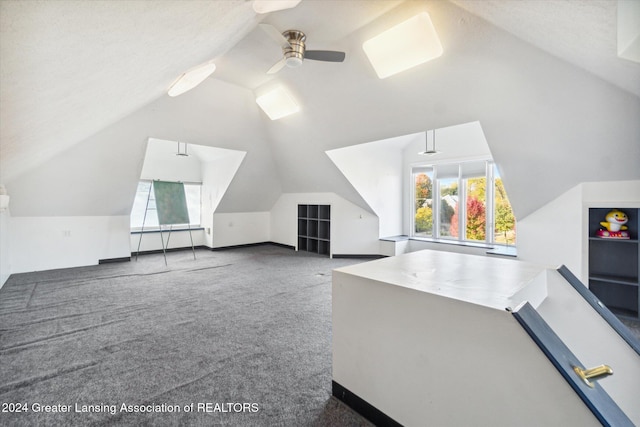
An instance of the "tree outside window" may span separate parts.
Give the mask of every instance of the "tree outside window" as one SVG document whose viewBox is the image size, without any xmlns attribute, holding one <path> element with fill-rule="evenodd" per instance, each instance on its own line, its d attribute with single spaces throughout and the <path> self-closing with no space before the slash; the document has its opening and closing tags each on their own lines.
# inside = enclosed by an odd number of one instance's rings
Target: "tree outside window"
<svg viewBox="0 0 640 427">
<path fill-rule="evenodd" d="M 452 225 L 454 220 L 454 215 L 458 208 L 458 180 L 455 179 L 448 178 L 440 180 L 439 190 L 440 188 L 440 223 L 439 232 L 441 237 L 457 237 L 458 233 L 457 229 L 458 225 L 456 221 L 454 232 Z"/>
<path fill-rule="evenodd" d="M 415 235 L 426 236 L 431 236 L 433 228 L 432 194 L 433 190 L 432 179 L 429 173 L 419 173 L 415 175 L 415 204 L 414 209 L 415 215 L 414 219 L 415 229 L 414 231 Z"/>
<path fill-rule="evenodd" d="M 444 177 L 436 179 L 438 185 L 434 185 L 432 173 L 415 173 L 414 224 L 414 235 L 418 237 L 432 237 L 474 242 L 482 242 L 509 245 L 515 244 L 515 218 L 500 176 L 493 163 L 484 161 L 476 161 L 465 164 L 446 164 L 420 168 L 420 170 L 435 170 L 438 177 L 442 169 Z M 438 201 L 439 214 L 435 220 L 433 199 Z M 451 178 L 451 171 L 459 170 L 458 178 Z M 493 220 L 493 233 L 488 236 L 489 224 Z M 465 197 L 463 206 L 459 201 L 459 197 Z M 433 236 L 433 229 L 438 229 L 438 236 Z M 487 200 L 488 195 L 494 200 Z"/>
<path fill-rule="evenodd" d="M 511 205 L 508 198 L 501 179 L 496 171 L 495 186 L 495 210 L 495 226 L 494 224 L 495 231 L 494 242 L 507 245 L 513 245 L 516 241 L 516 222 Z"/>
</svg>

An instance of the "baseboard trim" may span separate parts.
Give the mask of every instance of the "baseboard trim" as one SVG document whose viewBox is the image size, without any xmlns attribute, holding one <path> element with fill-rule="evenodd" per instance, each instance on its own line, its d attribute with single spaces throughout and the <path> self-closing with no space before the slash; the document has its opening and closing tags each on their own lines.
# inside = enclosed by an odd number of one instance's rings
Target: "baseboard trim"
<svg viewBox="0 0 640 427">
<path fill-rule="evenodd" d="M 131 255 L 133 257 L 139 255 L 159 254 L 165 252 L 175 252 L 188 250 L 192 250 L 192 246 L 185 246 L 187 247 L 167 248 L 164 252 L 162 249 L 142 251 L 138 252 L 132 252 Z M 202 245 L 197 245 L 199 246 L 194 246 L 193 249 L 210 249 L 206 246 Z"/>
<path fill-rule="evenodd" d="M 379 427 L 402 427 L 402 425 L 390 417 L 338 383 L 332 380 L 332 395 L 356 412 L 374 424 Z"/>
<path fill-rule="evenodd" d="M 98 264 L 116 263 L 119 262 L 129 262 L 131 261 L 131 257 L 119 257 L 121 258 L 116 258 L 102 259 L 98 260 Z"/>
<path fill-rule="evenodd" d="M 271 245 L 280 247 L 288 249 L 295 250 L 295 247 L 293 246 L 280 243 L 268 241 L 263 242 L 251 243 L 245 244 L 225 246 L 210 248 L 211 251 L 218 251 L 232 249 L 245 248 L 259 246 L 267 245 Z"/>
<path fill-rule="evenodd" d="M 335 258 L 346 258 L 367 259 L 379 259 L 388 257 L 386 255 L 372 254 L 333 254 L 332 257 Z"/>
<path fill-rule="evenodd" d="M 288 245 L 280 243 L 268 241 L 260 242 L 236 245 L 224 246 L 212 248 L 208 246 L 203 245 L 195 246 L 194 249 L 203 249 L 213 251 L 219 251 L 243 248 L 254 247 L 258 246 L 271 245 L 281 247 L 286 249 L 295 250 L 295 246 Z M 136 252 L 132 252 L 130 256 L 134 257 L 137 255 L 143 255 L 163 253 L 162 248 L 157 250 L 152 250 Z M 185 247 L 173 248 L 166 249 L 166 252 L 172 252 L 188 250 L 193 249 L 189 246 Z M 118 260 L 130 260 L 130 258 L 124 258 L 122 259 L 115 259 Z M 99 262 L 102 263 L 103 259 Z"/>
</svg>

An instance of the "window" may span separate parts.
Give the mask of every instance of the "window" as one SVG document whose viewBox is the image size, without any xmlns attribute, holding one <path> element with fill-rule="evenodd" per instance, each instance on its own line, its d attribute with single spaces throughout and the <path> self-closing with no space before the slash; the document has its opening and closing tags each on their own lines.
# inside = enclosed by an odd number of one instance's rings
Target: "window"
<svg viewBox="0 0 640 427">
<path fill-rule="evenodd" d="M 458 210 L 459 190 L 458 182 L 459 168 L 457 164 L 452 165 L 441 165 L 436 168 L 436 186 L 437 194 L 436 198 L 438 207 L 437 226 L 436 225 L 437 235 L 434 237 L 449 238 L 457 238 L 459 234 L 459 225 L 455 217 Z"/>
<path fill-rule="evenodd" d="M 414 203 L 415 221 L 414 236 L 431 237 L 433 233 L 433 213 L 432 209 L 433 179 L 433 168 L 424 168 L 419 171 L 414 171 L 415 175 L 415 188 Z"/>
<path fill-rule="evenodd" d="M 145 180 L 139 181 L 137 190 L 130 217 L 131 230 L 141 230 L 144 223 L 144 229 L 158 229 L 159 227 L 156 209 L 154 193 L 152 189 L 152 181 Z M 189 226 L 196 227 L 200 226 L 201 196 L 201 183 L 184 183 L 185 193 L 190 222 Z"/>
<path fill-rule="evenodd" d="M 484 160 L 458 163 L 440 164 L 413 168 L 414 195 L 413 202 L 413 236 L 446 241 L 455 241 L 510 245 L 515 245 L 515 218 L 498 172 L 493 162 Z"/>
<path fill-rule="evenodd" d="M 494 183 L 495 187 L 494 192 L 494 228 L 495 232 L 494 237 L 494 242 L 507 245 L 515 245 L 516 241 L 516 226 L 515 217 L 498 171 L 494 165 Z"/>
</svg>

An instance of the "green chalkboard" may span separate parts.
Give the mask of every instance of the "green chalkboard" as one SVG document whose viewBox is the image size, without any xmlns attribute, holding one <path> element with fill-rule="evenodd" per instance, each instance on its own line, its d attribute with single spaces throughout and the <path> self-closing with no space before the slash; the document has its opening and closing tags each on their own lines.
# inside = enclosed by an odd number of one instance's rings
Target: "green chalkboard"
<svg viewBox="0 0 640 427">
<path fill-rule="evenodd" d="M 189 218 L 184 187 L 184 183 L 161 181 L 153 181 L 154 192 L 159 225 L 182 224 L 189 224 Z"/>
</svg>

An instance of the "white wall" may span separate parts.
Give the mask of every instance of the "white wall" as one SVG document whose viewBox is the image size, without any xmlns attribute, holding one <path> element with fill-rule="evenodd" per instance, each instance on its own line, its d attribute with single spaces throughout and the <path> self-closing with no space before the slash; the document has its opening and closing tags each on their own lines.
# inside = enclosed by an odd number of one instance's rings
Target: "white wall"
<svg viewBox="0 0 640 427">
<path fill-rule="evenodd" d="M 429 288 L 420 278 L 432 279 L 434 275 L 425 260 L 422 268 L 407 263 L 408 267 L 387 271 L 378 267 L 391 259 L 378 260 L 373 270 L 379 280 L 355 273 L 347 267 L 334 271 L 332 287 L 332 316 L 333 380 L 404 426 L 483 426 L 510 425 L 524 426 L 599 425 L 597 420 L 513 316 L 503 309 L 488 308 L 483 302 L 473 303 L 424 291 Z M 475 290 L 466 294 L 469 299 L 484 293 Z M 490 267 L 474 273 L 485 273 Z"/>
<path fill-rule="evenodd" d="M 376 214 L 379 219 L 379 237 L 402 235 L 403 190 L 402 192 L 403 178 L 402 168 L 404 147 L 413 140 L 423 140 L 421 133 L 393 138 L 327 151 L 327 154 Z"/>
<path fill-rule="evenodd" d="M 11 218 L 9 208 L 5 211 L 0 213 L 0 288 L 2 287 L 12 272 L 12 267 L 10 255 L 11 255 L 10 249 L 10 226 Z"/>
<path fill-rule="evenodd" d="M 379 223 L 377 216 L 333 193 L 284 193 L 277 201 L 271 211 L 271 241 L 297 247 L 297 204 L 322 204 L 331 206 L 331 254 L 346 255 L 375 255 L 380 254 L 378 235 Z"/>
<path fill-rule="evenodd" d="M 227 153 L 220 157 L 203 163 L 202 168 L 202 188 L 201 193 L 202 201 L 201 224 L 205 229 L 205 243 L 209 248 L 214 246 L 212 229 L 214 226 L 214 213 L 230 184 L 244 158 L 246 153 L 233 150 L 223 150 Z"/>
<path fill-rule="evenodd" d="M 161 180 L 177 182 L 202 182 L 201 162 L 197 155 L 191 154 L 187 156 L 180 156 L 176 155 L 178 151 L 177 142 L 150 138 L 148 142 L 142 170 L 140 175 L 140 179 L 154 180 Z"/>
<path fill-rule="evenodd" d="M 566 265 L 576 276 L 580 277 L 582 257 L 582 214 L 581 185 L 578 185 L 523 219 L 518 221 L 516 226 L 517 238 L 518 257 L 523 260 L 555 266 Z"/>
<path fill-rule="evenodd" d="M 566 265 L 583 283 L 588 284 L 588 207 L 640 207 L 640 180 L 637 181 L 587 182 L 574 187 L 517 223 L 517 237 L 518 257 L 523 260 L 550 265 Z"/>
<path fill-rule="evenodd" d="M 99 260 L 126 257 L 130 257 L 129 216 L 76 217 L 12 217 L 10 242 L 11 252 L 12 273 L 18 273 L 51 269 L 92 265 L 97 264 Z"/>
<path fill-rule="evenodd" d="M 270 212 L 239 212 L 237 213 L 215 213 L 213 217 L 212 237 L 212 248 L 267 242 L 271 241 L 270 230 Z"/>
</svg>

